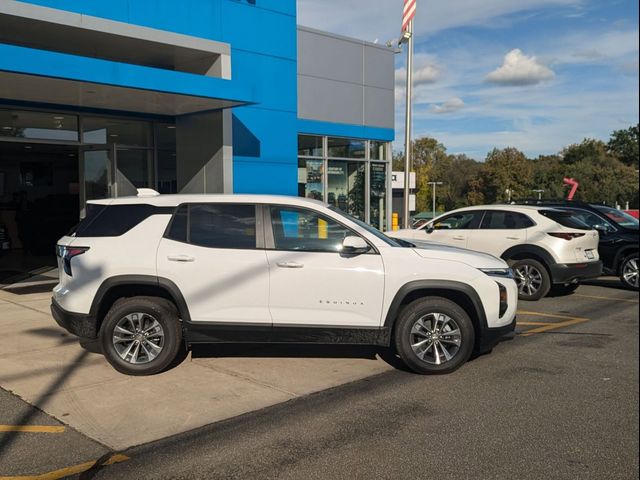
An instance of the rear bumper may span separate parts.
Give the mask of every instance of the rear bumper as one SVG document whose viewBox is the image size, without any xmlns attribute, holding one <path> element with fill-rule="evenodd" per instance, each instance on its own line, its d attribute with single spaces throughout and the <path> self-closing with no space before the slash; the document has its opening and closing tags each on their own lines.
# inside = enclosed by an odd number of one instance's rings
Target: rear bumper
<svg viewBox="0 0 640 480">
<path fill-rule="evenodd" d="M 92 339 L 97 338 L 98 333 L 97 322 L 93 316 L 85 314 L 70 312 L 64 309 L 57 303 L 55 299 L 52 299 L 51 310 L 52 315 L 58 325 L 65 329 L 70 333 L 79 337 L 88 338 Z"/>
<path fill-rule="evenodd" d="M 594 262 L 571 264 L 556 264 L 550 266 L 552 281 L 555 284 L 565 284 L 580 280 L 594 278 L 601 276 L 603 272 L 603 262 L 599 260 Z"/>
<path fill-rule="evenodd" d="M 482 330 L 481 336 L 477 348 L 479 354 L 488 352 L 501 341 L 512 338 L 514 334 L 516 325 L 516 317 L 514 316 L 513 320 L 510 324 L 496 328 L 486 328 Z"/>
</svg>

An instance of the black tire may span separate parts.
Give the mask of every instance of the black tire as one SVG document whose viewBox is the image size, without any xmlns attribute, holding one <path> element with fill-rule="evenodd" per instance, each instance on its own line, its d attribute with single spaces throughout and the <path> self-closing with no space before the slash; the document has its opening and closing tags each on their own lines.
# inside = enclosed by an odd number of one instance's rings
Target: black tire
<svg viewBox="0 0 640 480">
<path fill-rule="evenodd" d="M 551 288 L 551 279 L 549 273 L 544 265 L 539 261 L 532 259 L 517 260 L 512 262 L 511 266 L 515 274 L 515 277 L 519 292 L 518 299 L 528 301 L 536 301 L 542 298 L 548 294 Z"/>
<path fill-rule="evenodd" d="M 117 300 L 108 312 L 101 326 L 99 337 L 103 354 L 112 366 L 118 371 L 124 374 L 136 376 L 141 376 L 157 374 L 172 366 L 174 361 L 184 349 L 182 338 L 182 329 L 175 306 L 168 300 L 156 297 L 133 297 Z M 123 351 L 119 353 L 114 340 L 115 329 L 121 321 L 133 335 L 120 333 L 120 339 L 126 338 L 127 342 L 116 342 Z M 130 345 L 134 352 L 138 345 L 136 358 L 143 363 L 133 363 L 133 351 L 125 355 L 126 360 L 121 356 Z M 141 335 L 143 330 L 154 325 L 154 319 L 161 328 L 156 327 L 152 329 L 150 337 L 134 336 Z M 136 333 L 135 326 L 140 322 L 145 326 L 140 328 L 140 333 Z M 145 351 L 157 356 L 151 358 Z M 125 320 L 129 316 L 134 320 Z M 159 346 L 159 353 L 154 353 Z M 151 341 L 156 347 L 152 348 Z M 164 334 L 160 340 L 160 333 Z"/>
<path fill-rule="evenodd" d="M 553 285 L 551 289 L 552 294 L 556 296 L 564 296 L 569 295 L 575 292 L 580 285 L 579 283 L 572 283 L 564 285 L 562 284 Z"/>
<path fill-rule="evenodd" d="M 623 259 L 620 265 L 619 277 L 621 281 L 625 287 L 633 290 L 638 291 L 638 266 L 639 256 L 638 251 L 629 255 Z M 627 275 L 631 275 L 630 277 Z"/>
<path fill-rule="evenodd" d="M 468 360 L 474 350 L 475 332 L 471 320 L 465 310 L 450 300 L 440 297 L 426 297 L 414 301 L 402 310 L 394 328 L 395 347 L 400 357 L 411 371 L 421 374 L 444 374 L 453 372 Z M 435 324 L 436 328 L 440 324 L 440 329 L 444 326 L 447 330 L 440 330 L 435 343 L 428 332 L 433 330 L 435 314 L 440 318 Z M 445 335 L 447 331 L 452 332 L 458 330 L 460 335 Z M 443 345 L 447 352 L 452 357 L 441 359 L 444 355 Z M 443 315 L 451 319 L 443 324 L 442 320 L 447 320 L 439 315 Z M 456 344 L 452 341 L 460 338 L 456 349 Z M 441 364 L 436 363 L 436 353 Z M 427 343 L 419 345 L 425 338 Z M 431 341 L 431 348 L 427 347 Z"/>
</svg>

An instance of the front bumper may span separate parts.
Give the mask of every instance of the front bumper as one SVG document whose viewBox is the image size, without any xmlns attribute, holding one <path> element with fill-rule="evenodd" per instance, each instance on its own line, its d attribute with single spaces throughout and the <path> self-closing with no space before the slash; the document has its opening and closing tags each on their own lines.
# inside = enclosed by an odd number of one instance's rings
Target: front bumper
<svg viewBox="0 0 640 480">
<path fill-rule="evenodd" d="M 550 266 L 552 281 L 555 284 L 566 284 L 581 280 L 599 277 L 603 272 L 603 262 L 599 260 L 594 262 L 571 264 L 556 264 Z"/>
<path fill-rule="evenodd" d="M 79 337 L 93 339 L 97 338 L 98 334 L 97 321 L 93 316 L 86 314 L 81 314 L 67 311 L 58 304 L 55 299 L 52 299 L 51 310 L 53 317 L 58 324 L 60 326 L 65 329 L 70 333 Z"/>
<path fill-rule="evenodd" d="M 487 328 L 483 329 L 477 346 L 477 353 L 482 354 L 490 351 L 500 342 L 507 339 L 513 338 L 516 325 L 516 318 L 515 315 L 511 323 L 507 325 L 495 328 Z"/>
</svg>

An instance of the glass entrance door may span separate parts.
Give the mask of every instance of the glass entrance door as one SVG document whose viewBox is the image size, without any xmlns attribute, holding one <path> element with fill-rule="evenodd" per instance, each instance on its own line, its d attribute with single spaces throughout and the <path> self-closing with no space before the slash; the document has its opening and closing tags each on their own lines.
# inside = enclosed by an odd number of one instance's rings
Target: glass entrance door
<svg viewBox="0 0 640 480">
<path fill-rule="evenodd" d="M 115 190 L 112 194 L 117 197 L 136 195 L 138 188 L 154 188 L 154 182 L 152 174 L 153 170 L 151 162 L 151 151 L 147 149 L 139 149 L 116 146 L 115 149 L 114 167 L 115 175 Z"/>
<path fill-rule="evenodd" d="M 82 147 L 81 152 L 79 169 L 80 183 L 80 217 L 85 218 L 85 206 L 87 201 L 94 199 L 108 198 L 113 196 L 112 164 L 113 154 L 113 148 L 106 147 Z"/>
</svg>

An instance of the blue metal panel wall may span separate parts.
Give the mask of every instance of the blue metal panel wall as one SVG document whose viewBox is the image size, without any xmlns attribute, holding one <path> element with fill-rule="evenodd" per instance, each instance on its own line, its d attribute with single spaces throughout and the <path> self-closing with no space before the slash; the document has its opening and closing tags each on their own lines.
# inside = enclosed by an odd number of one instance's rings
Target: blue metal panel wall
<svg viewBox="0 0 640 480">
<path fill-rule="evenodd" d="M 232 81 L 252 90 L 256 105 L 234 109 L 234 192 L 297 194 L 297 71 L 296 0 L 160 0 L 30 0 L 34 4 L 211 39 L 232 44 Z M 119 84 L 118 77 L 104 79 L 103 83 Z"/>
</svg>

